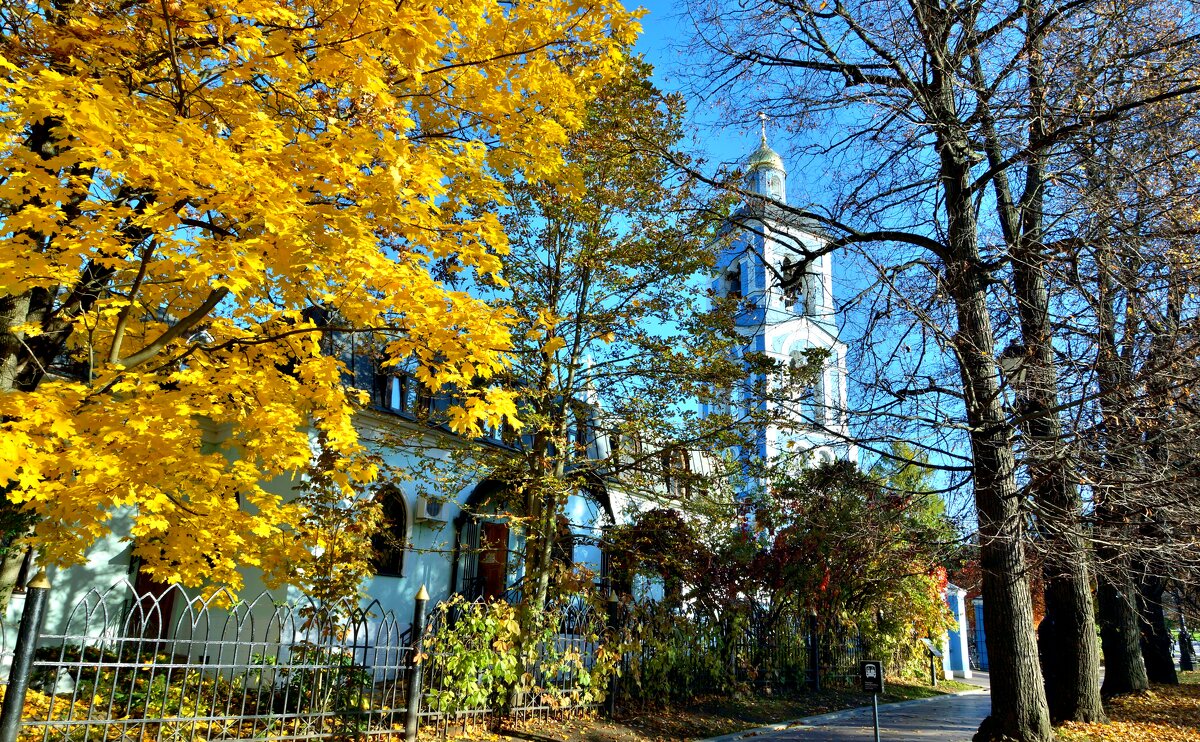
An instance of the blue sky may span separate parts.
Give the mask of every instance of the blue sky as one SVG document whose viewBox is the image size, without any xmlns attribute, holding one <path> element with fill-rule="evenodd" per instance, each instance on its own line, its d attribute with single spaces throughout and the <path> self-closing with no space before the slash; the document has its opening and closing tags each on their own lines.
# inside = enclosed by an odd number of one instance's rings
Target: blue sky
<svg viewBox="0 0 1200 742">
<path fill-rule="evenodd" d="M 642 21 L 643 33 L 636 47 L 655 66 L 655 83 L 665 91 L 682 91 L 684 67 L 689 60 L 698 61 L 682 52 L 689 39 L 690 27 L 686 19 L 681 17 L 684 11 L 683 3 L 672 0 L 643 0 L 639 5 L 650 12 Z M 737 164 L 758 145 L 759 133 L 757 127 L 749 129 L 720 124 L 720 112 L 715 104 L 689 97 L 688 111 L 693 127 L 685 146 L 695 154 L 703 154 L 712 164 Z"/>
<path fill-rule="evenodd" d="M 687 103 L 687 115 L 691 130 L 681 146 L 690 154 L 705 159 L 702 170 L 712 176 L 722 167 L 737 168 L 759 144 L 760 130 L 757 120 L 748 125 L 728 122 L 728 112 L 718 100 L 704 100 L 688 89 L 686 76 L 690 72 L 703 74 L 704 58 L 687 50 L 692 32 L 690 21 L 684 16 L 686 2 L 682 0 L 644 0 L 639 5 L 650 12 L 642 19 L 643 32 L 635 48 L 655 67 L 654 81 L 663 91 L 684 93 Z M 825 163 L 802 161 L 788 150 L 788 134 L 767 120 L 768 141 L 784 158 L 788 171 L 788 202 L 795 205 L 821 203 L 828 197 L 824 183 L 832 175 L 824 172 Z M 754 110 L 738 111 L 739 120 L 754 119 Z"/>
<path fill-rule="evenodd" d="M 638 4 L 631 0 L 627 5 L 641 7 L 650 12 L 642 19 L 643 32 L 635 48 L 655 67 L 654 82 L 664 91 L 685 93 L 691 130 L 683 146 L 691 154 L 703 157 L 707 162 L 703 169 L 711 175 L 722 165 L 736 167 L 758 146 L 760 131 L 757 121 L 749 125 L 727 122 L 728 114 L 716 100 L 703 100 L 688 92 L 685 78 L 689 71 L 703 73 L 704 57 L 687 51 L 693 30 L 685 14 L 686 0 L 644 0 Z M 783 156 L 788 169 L 788 202 L 794 204 L 822 203 L 828 195 L 823 184 L 837 173 L 826 172 L 827 163 L 801 160 L 788 150 L 787 134 L 767 121 L 768 142 Z M 754 110 L 739 111 L 739 119 L 754 119 Z"/>
<path fill-rule="evenodd" d="M 702 100 L 688 94 L 685 78 L 688 64 L 703 64 L 704 60 L 685 52 L 692 30 L 689 21 L 683 17 L 685 3 L 681 0 L 643 0 L 640 4 L 650 12 L 642 19 L 643 33 L 636 47 L 655 67 L 655 83 L 663 90 L 684 93 L 687 99 L 691 132 L 683 144 L 690 153 L 708 160 L 702 169 L 711 175 L 722 165 L 736 166 L 758 145 L 759 127 L 725 123 L 727 117 L 715 102 Z M 828 199 L 832 180 L 838 178 L 838 172 L 825 172 L 830 163 L 814 161 L 802 161 L 789 150 L 784 132 L 773 130 L 768 122 L 768 137 L 772 146 L 781 153 L 788 168 L 788 199 L 791 204 L 820 203 Z M 833 260 L 835 302 L 840 305 L 867 287 L 874 273 L 849 255 L 837 254 Z M 837 317 L 843 340 L 853 344 L 861 330 L 861 317 L 854 316 L 858 309 Z M 855 369 L 851 366 L 851 405 L 854 406 L 854 383 Z M 960 511 L 964 503 L 951 503 L 951 511 Z M 744 118 L 752 118 L 753 111 L 740 112 Z M 937 462 L 942 458 L 936 455 L 932 458 Z"/>
</svg>

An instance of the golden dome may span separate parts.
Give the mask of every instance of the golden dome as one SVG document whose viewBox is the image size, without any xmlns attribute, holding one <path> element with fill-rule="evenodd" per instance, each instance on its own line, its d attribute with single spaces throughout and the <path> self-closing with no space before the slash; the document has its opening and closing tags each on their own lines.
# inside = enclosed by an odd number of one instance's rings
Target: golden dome
<svg viewBox="0 0 1200 742">
<path fill-rule="evenodd" d="M 787 173 L 780 155 L 768 146 L 765 136 L 761 140 L 759 148 L 754 151 L 749 157 L 747 161 L 747 170 L 752 171 L 761 168 L 773 168 Z"/>
</svg>

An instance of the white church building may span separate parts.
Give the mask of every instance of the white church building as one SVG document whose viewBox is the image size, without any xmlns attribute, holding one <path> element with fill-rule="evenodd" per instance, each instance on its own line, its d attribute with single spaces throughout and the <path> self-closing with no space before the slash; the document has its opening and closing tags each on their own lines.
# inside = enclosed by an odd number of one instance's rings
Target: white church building
<svg viewBox="0 0 1200 742">
<path fill-rule="evenodd" d="M 718 297 L 738 293 L 743 304 L 735 325 L 745 338 L 745 352 L 761 352 L 786 365 L 813 349 L 823 352 L 825 367 L 815 383 L 800 400 L 777 394 L 752 402 L 747 394 L 730 403 L 760 404 L 777 424 L 762 427 L 755 452 L 744 452 L 770 460 L 790 453 L 811 464 L 841 460 L 857 461 L 857 450 L 849 441 L 845 344 L 840 341 L 835 314 L 831 254 L 816 254 L 829 242 L 815 225 L 793 216 L 785 209 L 786 170 L 779 155 L 767 145 L 766 136 L 746 161 L 745 204 L 732 219 L 712 287 Z M 406 610 L 419 587 L 426 584 L 435 602 L 457 592 L 471 597 L 499 597 L 520 581 L 518 536 L 502 517 L 488 517 L 488 497 L 502 491 L 503 484 L 486 480 L 471 484 L 434 510 L 412 481 L 398 483 L 388 509 L 391 520 L 405 530 L 399 541 L 412 547 L 392 557 L 392 567 L 371 579 L 365 592 L 389 607 Z M 617 483 L 598 480 L 593 488 L 569 496 L 562 525 L 571 531 L 570 562 L 606 578 L 604 528 L 629 523 L 638 513 L 658 505 L 623 490 Z M 410 421 L 411 401 L 395 382 L 377 391 L 374 408 L 363 415 L 364 429 L 417 424 Z M 602 460 L 615 454 L 613 441 L 599 424 L 586 442 L 589 457 Z M 419 471 L 424 463 L 410 452 L 381 451 L 394 465 Z M 683 463 L 694 473 L 706 468 L 707 453 L 695 451 Z M 442 457 L 434 437 L 423 455 Z"/>
</svg>

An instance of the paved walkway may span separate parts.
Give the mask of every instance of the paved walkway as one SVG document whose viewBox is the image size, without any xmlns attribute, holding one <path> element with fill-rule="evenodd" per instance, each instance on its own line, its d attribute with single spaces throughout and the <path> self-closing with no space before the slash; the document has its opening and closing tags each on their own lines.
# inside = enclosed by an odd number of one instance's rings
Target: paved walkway
<svg viewBox="0 0 1200 742">
<path fill-rule="evenodd" d="M 959 678 L 955 678 L 955 681 L 975 685 L 984 688 L 990 688 L 990 676 L 988 672 L 984 671 L 972 671 L 972 677 L 967 679 Z"/>
<path fill-rule="evenodd" d="M 970 740 L 991 707 L 990 695 L 982 690 L 901 703 L 880 705 L 881 742 L 964 742 Z M 756 730 L 740 733 L 754 742 L 847 742 L 870 741 L 874 738 L 871 707 L 811 717 L 782 730 Z M 731 742 L 737 735 L 718 738 L 723 742 Z"/>
</svg>

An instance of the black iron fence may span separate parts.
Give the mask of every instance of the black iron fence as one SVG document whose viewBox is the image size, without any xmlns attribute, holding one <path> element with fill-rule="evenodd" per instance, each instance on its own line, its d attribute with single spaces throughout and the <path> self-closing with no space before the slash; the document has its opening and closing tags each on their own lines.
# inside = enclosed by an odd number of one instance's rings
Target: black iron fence
<svg viewBox="0 0 1200 742">
<path fill-rule="evenodd" d="M 752 688 L 791 691 L 820 688 L 822 684 L 851 685 L 856 681 L 859 661 L 868 655 L 860 632 L 852 625 L 819 629 L 814 617 L 791 613 L 771 614 L 750 604 L 726 606 L 719 618 L 657 603 L 626 606 L 620 623 L 632 649 L 625 657 L 616 693 L 619 701 L 661 701 L 665 698 L 685 699 L 708 693 L 720 693 Z"/>
<path fill-rule="evenodd" d="M 796 688 L 812 683 L 810 676 L 816 649 L 811 642 L 809 621 L 792 613 L 776 617 L 761 611 L 748 611 L 744 621 L 745 627 L 739 636 L 737 673 L 735 677 L 738 682 L 780 688 Z"/>
<path fill-rule="evenodd" d="M 609 697 L 608 673 L 601 656 L 614 637 L 610 616 L 589 599 L 580 596 L 555 602 L 530 630 L 529 646 L 523 646 L 514 629 L 502 626 L 517 617 L 517 609 L 506 602 L 479 599 L 437 607 L 431 614 L 424 651 L 428 656 L 421 682 L 420 724 L 443 733 L 455 726 L 488 726 L 502 718 L 521 720 L 561 716 L 599 708 Z"/>
<path fill-rule="evenodd" d="M 560 601 L 546 617 L 539 640 L 516 655 L 501 648 L 512 638 L 495 635 L 497 620 L 479 621 L 488 631 L 472 633 L 465 615 L 491 610 L 505 622 L 505 607 L 480 601 L 433 610 L 426 623 L 425 600 L 418 600 L 412 617 L 400 617 L 376 604 L 318 604 L 305 600 L 277 601 L 268 594 L 241 601 L 224 592 L 201 597 L 176 586 L 146 593 L 123 581 L 104 591 L 92 590 L 42 632 L 40 624 L 49 590 L 33 586 L 26 597 L 15 644 L 8 653 L 0 634 L 1 685 L 8 680 L 0 720 L 0 742 L 54 742 L 265 739 L 278 740 L 414 739 L 419 726 L 443 732 L 457 724 L 485 723 L 499 716 L 522 718 L 562 714 L 621 703 L 658 702 L 749 686 L 789 689 L 819 686 L 821 680 L 851 679 L 863 649 L 857 632 L 847 628 L 818 638 L 808 617 L 773 617 L 741 605 L 717 620 L 660 604 L 607 604 L 581 599 Z M 507 675 L 494 673 L 494 664 L 516 662 Z"/>
<path fill-rule="evenodd" d="M 520 682 L 474 689 L 446 703 L 455 683 L 469 685 L 473 678 L 453 676 L 462 655 L 437 650 L 437 637 L 453 632 L 466 607 L 487 606 L 484 600 L 433 613 L 426 626 L 424 600 L 418 601 L 410 622 L 374 603 L 364 606 L 349 602 L 325 605 L 305 600 L 279 601 L 265 593 L 252 600 L 238 600 L 224 592 L 201 597 L 176 586 L 145 593 L 124 580 L 106 590 L 91 590 L 45 631 L 41 626 L 48 590 L 33 587 L 25 597 L 16 644 L 0 677 L 6 700 L 0 716 L 0 740 L 7 742 L 115 740 L 288 740 L 414 739 L 419 726 L 441 729 L 502 714 L 526 718 L 598 706 L 605 693 L 587 684 L 606 631 L 606 617 L 582 600 L 559 603 L 547 620 L 546 635 L 513 673 Z M 467 631 L 459 650 L 481 652 L 484 665 L 503 659 L 486 636 L 472 637 Z M 9 634 L 0 631 L 0 650 Z"/>
</svg>

